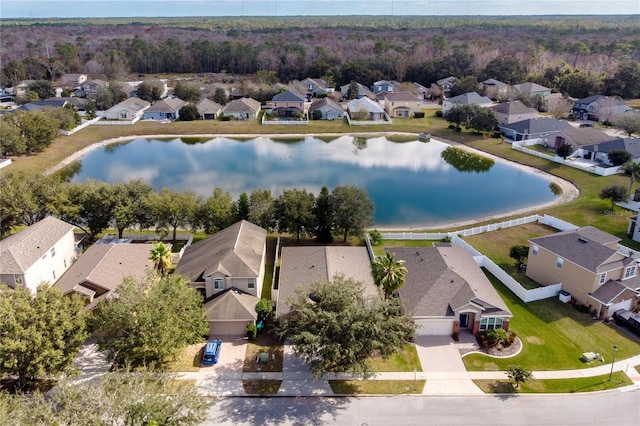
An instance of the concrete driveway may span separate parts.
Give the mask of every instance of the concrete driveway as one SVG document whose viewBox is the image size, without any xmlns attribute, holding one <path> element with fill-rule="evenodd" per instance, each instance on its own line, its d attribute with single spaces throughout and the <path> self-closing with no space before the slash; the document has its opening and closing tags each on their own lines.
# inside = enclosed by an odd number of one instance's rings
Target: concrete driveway
<svg viewBox="0 0 640 426">
<path fill-rule="evenodd" d="M 84 381 L 93 379 L 109 371 L 111 367 L 111 363 L 107 361 L 105 353 L 98 351 L 97 337 L 91 337 L 82 345 L 72 365 L 78 370 L 78 376 L 73 377 L 72 380 L 76 381 Z"/>
<path fill-rule="evenodd" d="M 417 336 L 416 341 L 416 347 L 421 364 L 426 377 L 426 384 L 422 394 L 439 395 L 484 394 L 472 381 L 461 359 L 460 349 L 474 346 L 473 341 L 456 342 L 449 336 Z"/>
<path fill-rule="evenodd" d="M 209 373 L 214 374 L 221 378 L 237 378 L 241 379 L 248 340 L 245 336 L 224 336 L 220 338 L 222 345 L 219 358 L 217 364 L 211 365 L 201 365 L 201 372 L 206 374 Z"/>
</svg>

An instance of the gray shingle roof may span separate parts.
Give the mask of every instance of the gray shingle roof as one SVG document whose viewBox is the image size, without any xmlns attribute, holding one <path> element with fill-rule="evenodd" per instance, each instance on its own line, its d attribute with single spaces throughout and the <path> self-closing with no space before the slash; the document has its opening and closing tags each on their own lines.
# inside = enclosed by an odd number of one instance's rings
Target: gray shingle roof
<svg viewBox="0 0 640 426">
<path fill-rule="evenodd" d="M 564 136 L 576 145 L 580 146 L 597 144 L 614 140 L 619 138 L 609 135 L 606 133 L 594 128 L 572 128 L 560 131 Z"/>
<path fill-rule="evenodd" d="M 617 281 L 610 280 L 598 288 L 595 292 L 591 293 L 591 297 L 606 305 L 612 303 L 621 294 L 626 291 L 633 292 L 633 290 Z"/>
<path fill-rule="evenodd" d="M 207 238 L 187 247 L 174 272 L 175 274 L 185 276 L 192 282 L 202 282 L 205 277 L 217 272 L 233 277 L 257 277 L 260 272 L 266 239 L 267 231 L 247 221 L 243 220 L 232 225 Z"/>
<path fill-rule="evenodd" d="M 289 300 L 295 299 L 297 288 L 309 288 L 311 284 L 320 280 L 326 281 L 332 279 L 337 274 L 342 274 L 346 277 L 362 282 L 367 295 L 378 295 L 378 290 L 373 280 L 370 258 L 365 247 L 312 246 L 305 247 L 282 247 L 281 262 L 278 286 L 277 316 L 290 312 Z"/>
<path fill-rule="evenodd" d="M 347 107 L 348 110 L 353 112 L 362 111 L 366 111 L 370 113 L 384 113 L 384 109 L 376 103 L 370 99 L 366 97 L 361 98 L 352 100 L 348 102 Z"/>
<path fill-rule="evenodd" d="M 467 92 L 469 93 L 462 94 L 451 98 L 447 100 L 449 102 L 453 104 L 469 105 L 474 104 L 491 104 L 492 100 L 488 97 L 479 95 L 477 92 Z"/>
<path fill-rule="evenodd" d="M 153 264 L 149 259 L 153 244 L 94 244 L 86 250 L 54 285 L 59 288 L 66 294 L 73 291 L 83 292 L 83 283 L 87 282 L 99 286 L 107 292 L 115 291 L 126 277 L 143 278 L 149 268 L 153 268 Z"/>
<path fill-rule="evenodd" d="M 205 98 L 195 104 L 199 114 L 203 115 L 204 114 L 215 114 L 219 113 L 222 109 L 221 105 L 209 99 Z"/>
<path fill-rule="evenodd" d="M 19 232 L 0 240 L 0 271 L 4 274 L 22 274 L 46 253 L 62 238 L 69 232 L 73 231 L 74 226 L 58 219 L 52 216 L 49 216 Z"/>
<path fill-rule="evenodd" d="M 577 100 L 574 102 L 577 104 L 590 104 L 594 102 L 605 108 L 615 106 L 626 106 L 626 104 L 621 100 L 614 97 L 610 97 L 602 95 L 595 95 Z"/>
<path fill-rule="evenodd" d="M 538 112 L 535 109 L 528 107 L 520 101 L 514 101 L 501 103 L 497 105 L 489 107 L 496 112 L 510 115 L 513 114 L 536 113 Z"/>
<path fill-rule="evenodd" d="M 435 317 L 452 316 L 454 310 L 470 303 L 476 304 L 486 312 L 495 315 L 511 316 L 511 313 L 480 268 L 465 249 L 457 245 L 448 243 L 426 248 L 394 248 L 388 250 L 395 253 L 396 259 L 405 261 L 405 265 L 408 271 L 405 285 L 399 291 L 405 311 L 410 315 L 417 316 Z"/>
<path fill-rule="evenodd" d="M 305 100 L 304 96 L 292 90 L 289 89 L 272 97 L 273 102 L 304 102 Z"/>
<path fill-rule="evenodd" d="M 582 148 L 589 151 L 608 153 L 613 150 L 621 150 L 629 152 L 634 158 L 640 157 L 640 138 L 617 138 L 613 140 L 602 142 L 597 144 L 585 145 Z"/>
<path fill-rule="evenodd" d="M 501 125 L 500 127 L 512 130 L 518 133 L 523 134 L 527 133 L 529 134 L 550 133 L 556 131 L 572 129 L 573 128 L 568 122 L 547 117 L 537 117 L 539 118 L 528 119 L 508 124 Z"/>
<path fill-rule="evenodd" d="M 390 92 L 385 94 L 385 99 L 386 99 L 393 102 L 419 102 L 419 100 L 416 96 L 411 93 L 407 92 Z"/>
<path fill-rule="evenodd" d="M 606 262 L 618 252 L 604 245 L 620 241 L 620 239 L 612 235 L 591 226 L 565 231 L 537 238 L 531 239 L 530 242 L 551 252 L 569 261 L 585 268 L 592 272 L 597 273 L 599 266 Z"/>
<path fill-rule="evenodd" d="M 234 100 L 225 107 L 224 111 L 225 113 L 246 112 L 250 112 L 257 113 L 261 108 L 260 102 L 254 99 L 250 98 L 242 98 Z"/>
<path fill-rule="evenodd" d="M 203 310 L 208 321 L 225 320 L 239 320 L 254 321 L 258 318 L 254 307 L 258 303 L 259 299 L 234 287 L 232 287 L 217 294 L 203 305 Z"/>
</svg>

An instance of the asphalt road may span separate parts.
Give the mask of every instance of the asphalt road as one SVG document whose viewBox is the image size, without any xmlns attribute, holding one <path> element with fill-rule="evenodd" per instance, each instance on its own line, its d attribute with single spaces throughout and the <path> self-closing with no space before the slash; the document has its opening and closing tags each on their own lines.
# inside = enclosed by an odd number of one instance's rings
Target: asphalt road
<svg viewBox="0 0 640 426">
<path fill-rule="evenodd" d="M 640 425 L 640 389 L 624 392 L 614 391 L 567 395 L 520 395 L 449 397 L 403 396 L 391 397 L 333 398 L 326 397 L 224 398 L 217 401 L 210 411 L 208 425 L 290 425 L 295 426 L 316 425 L 365 426 L 417 425 L 485 425 L 492 426 L 507 425 L 511 426 L 522 425 L 636 426 Z"/>
</svg>

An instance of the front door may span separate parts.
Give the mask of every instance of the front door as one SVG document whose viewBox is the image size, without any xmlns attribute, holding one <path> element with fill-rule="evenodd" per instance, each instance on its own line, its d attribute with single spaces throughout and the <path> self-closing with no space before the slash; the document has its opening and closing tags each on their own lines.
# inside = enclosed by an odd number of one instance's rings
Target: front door
<svg viewBox="0 0 640 426">
<path fill-rule="evenodd" d="M 469 328 L 469 314 L 460 314 L 460 328 Z"/>
</svg>

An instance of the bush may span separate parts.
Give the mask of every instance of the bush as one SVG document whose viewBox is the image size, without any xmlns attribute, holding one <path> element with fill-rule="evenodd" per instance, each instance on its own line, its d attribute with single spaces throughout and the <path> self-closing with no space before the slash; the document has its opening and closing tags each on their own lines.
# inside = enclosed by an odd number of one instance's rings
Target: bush
<svg viewBox="0 0 640 426">
<path fill-rule="evenodd" d="M 480 346 L 485 349 L 498 346 L 501 347 L 508 347 L 515 339 L 516 335 L 513 332 L 513 336 L 502 328 L 483 331 L 477 334 L 476 339 Z"/>
<path fill-rule="evenodd" d="M 219 117 L 220 121 L 231 121 L 232 117 L 230 116 L 223 115 Z"/>
<path fill-rule="evenodd" d="M 376 230 L 371 231 L 369 234 L 370 240 L 372 245 L 377 246 L 382 240 L 382 236 L 380 232 Z"/>
<path fill-rule="evenodd" d="M 439 118 L 442 118 L 443 116 L 443 112 L 441 110 L 437 110 L 435 113 L 435 116 Z"/>
<path fill-rule="evenodd" d="M 414 118 L 424 118 L 425 114 L 424 112 L 420 111 L 419 112 L 415 112 L 414 114 Z M 437 116 L 437 111 L 436 114 Z M 440 112 L 441 114 L 441 111 Z"/>
<path fill-rule="evenodd" d="M 251 324 L 249 325 L 248 325 L 246 330 L 247 332 L 247 336 L 250 341 L 254 341 L 256 338 L 257 332 L 257 328 L 255 324 Z"/>
</svg>

